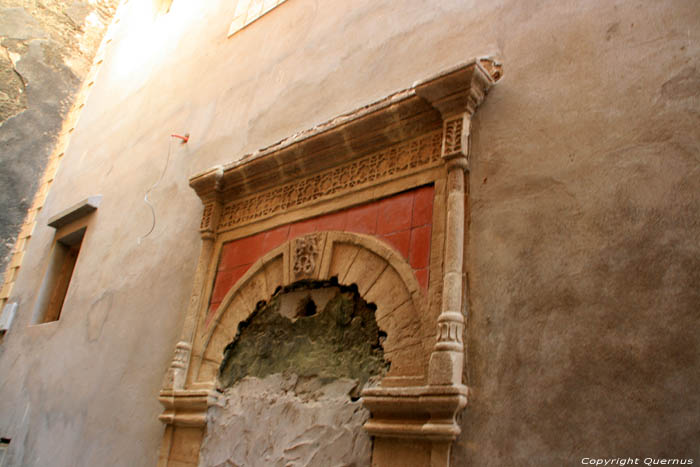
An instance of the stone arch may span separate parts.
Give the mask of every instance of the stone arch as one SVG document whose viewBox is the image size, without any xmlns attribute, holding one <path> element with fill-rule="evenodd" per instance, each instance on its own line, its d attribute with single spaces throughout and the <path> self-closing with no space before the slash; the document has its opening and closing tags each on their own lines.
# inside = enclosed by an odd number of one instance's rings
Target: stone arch
<svg viewBox="0 0 700 467">
<path fill-rule="evenodd" d="M 224 348 L 236 334 L 239 322 L 246 320 L 260 303 L 269 301 L 278 287 L 286 287 L 301 279 L 324 281 L 335 277 L 340 285 L 356 285 L 362 299 L 376 306 L 376 317 L 379 328 L 388 335 L 384 343 L 384 356 L 392 364 L 387 377 L 422 382 L 425 378 L 429 350 L 424 348 L 421 314 L 425 312 L 426 300 L 411 267 L 401 255 L 377 238 L 360 234 L 330 231 L 314 233 L 293 239 L 267 253 L 250 267 L 247 271 L 227 293 L 211 322 L 197 334 L 193 348 L 193 360 L 201 362 L 193 368 L 195 382 L 209 383 L 214 381 L 223 357 Z"/>
</svg>

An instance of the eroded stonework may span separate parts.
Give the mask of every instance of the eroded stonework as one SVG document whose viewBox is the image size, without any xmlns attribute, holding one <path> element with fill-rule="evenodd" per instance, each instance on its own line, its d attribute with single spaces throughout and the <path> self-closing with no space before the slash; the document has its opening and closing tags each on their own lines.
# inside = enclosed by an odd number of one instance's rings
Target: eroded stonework
<svg viewBox="0 0 700 467">
<path fill-rule="evenodd" d="M 262 306 L 238 326 L 238 333 L 225 350 L 219 374 L 219 387 L 228 388 L 246 376 L 264 377 L 271 374 L 287 371 L 303 377 L 320 377 L 325 381 L 345 377 L 360 381 L 355 393 L 373 376 L 382 376 L 389 367 L 383 356 L 382 342 L 385 334 L 379 330 L 374 314 L 374 310 L 363 301 L 355 291 L 348 287 L 339 287 L 334 297 L 330 299 L 322 310 L 317 309 L 310 292 L 322 284 L 312 283 L 302 283 L 274 297 L 267 306 Z M 289 292 L 298 294 L 309 290 L 308 296 L 302 296 L 292 319 L 279 313 L 281 300 Z"/>
</svg>

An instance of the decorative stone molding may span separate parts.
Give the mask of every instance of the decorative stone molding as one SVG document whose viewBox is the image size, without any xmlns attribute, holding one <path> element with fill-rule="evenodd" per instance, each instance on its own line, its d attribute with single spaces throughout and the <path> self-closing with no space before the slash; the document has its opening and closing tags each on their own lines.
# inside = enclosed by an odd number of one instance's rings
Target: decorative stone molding
<svg viewBox="0 0 700 467">
<path fill-rule="evenodd" d="M 373 418 L 366 423 L 365 427 L 369 433 L 375 436 L 417 439 L 427 439 L 433 441 L 452 441 L 461 432 L 454 418 L 459 410 L 465 407 L 467 403 L 467 388 L 463 386 L 421 386 L 412 387 L 386 388 L 382 387 L 365 389 L 362 394 L 364 405 L 372 412 Z"/>
<path fill-rule="evenodd" d="M 500 77 L 500 66 L 489 60 L 475 60 L 447 71 L 379 101 L 288 138 L 228 165 L 216 167 L 191 178 L 190 183 L 204 204 L 200 227 L 203 243 L 193 289 L 182 335 L 159 398 L 165 409 L 160 418 L 168 426 L 159 465 L 169 465 L 170 443 L 178 439 L 178 430 L 205 426 L 206 403 L 215 403 L 210 395 L 226 346 L 236 334 L 237 326 L 262 302 L 270 299 L 276 289 L 302 279 L 335 280 L 344 285 L 355 284 L 364 300 L 377 306 L 377 324 L 388 334 L 383 348 L 392 368 L 379 386 L 363 390 L 361 397 L 373 416 L 364 427 L 375 437 L 373 461 L 377 466 L 410 465 L 448 466 L 451 443 L 460 432 L 455 416 L 467 405 L 468 388 L 462 383 L 464 344 L 466 278 L 464 268 L 466 172 L 469 166 L 469 141 L 472 117 L 491 85 Z M 308 217 L 308 210 L 332 212 L 352 205 L 350 194 L 366 199 L 409 189 L 433 182 L 445 197 L 435 201 L 437 223 L 432 223 L 432 254 L 437 280 L 431 282 L 426 298 L 410 266 L 401 255 L 375 237 L 343 232 L 320 232 L 291 239 L 258 259 L 229 290 L 214 313 L 206 316 L 222 242 L 252 235 L 274 226 Z M 436 336 L 429 346 L 422 338 L 430 334 Z M 197 449 L 190 449 L 193 457 L 187 462 L 196 463 Z M 396 448 L 411 452 L 395 457 Z"/>
<path fill-rule="evenodd" d="M 223 171 L 222 167 L 215 167 L 206 173 L 206 175 L 190 180 L 190 186 L 195 190 L 202 201 L 204 206 L 202 217 L 200 224 L 200 232 L 204 238 L 213 238 L 218 226 L 221 209 L 221 194 Z"/>
<path fill-rule="evenodd" d="M 299 279 L 311 276 L 316 268 L 316 260 L 319 255 L 320 243 L 320 239 L 318 233 L 301 237 L 294 240 L 294 263 L 293 270 L 295 279 Z"/>
<path fill-rule="evenodd" d="M 459 153 L 462 151 L 462 142 L 463 118 L 459 116 L 446 121 L 445 122 L 443 154 L 448 155 Z"/>
<path fill-rule="evenodd" d="M 162 391 L 160 395 L 159 399 L 165 410 L 159 417 L 162 422 L 171 425 L 187 427 L 204 427 L 206 424 L 206 415 L 207 407 L 215 403 L 216 399 L 215 393 L 205 390 L 174 390 L 172 391 Z"/>
<path fill-rule="evenodd" d="M 352 192 L 377 183 L 439 165 L 441 153 L 442 136 L 440 132 L 433 132 L 391 148 L 371 154 L 336 168 L 328 169 L 317 175 L 301 178 L 297 180 L 242 199 L 229 202 L 224 207 L 217 231 L 225 231 L 258 219 L 327 199 L 345 193 Z"/>
</svg>

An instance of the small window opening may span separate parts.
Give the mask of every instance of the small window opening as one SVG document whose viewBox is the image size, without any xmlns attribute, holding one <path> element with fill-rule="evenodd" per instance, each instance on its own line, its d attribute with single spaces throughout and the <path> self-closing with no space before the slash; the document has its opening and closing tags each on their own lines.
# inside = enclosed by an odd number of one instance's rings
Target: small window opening
<svg viewBox="0 0 700 467">
<path fill-rule="evenodd" d="M 86 228 L 84 227 L 58 239 L 54 246 L 47 271 L 43 280 L 34 314 L 36 324 L 52 322 L 59 319 L 63 305 L 78 256 Z"/>
<path fill-rule="evenodd" d="M 2 437 L 1 439 L 0 437 L 0 467 L 2 467 L 5 465 L 6 455 L 10 443 L 10 439 Z"/>
</svg>

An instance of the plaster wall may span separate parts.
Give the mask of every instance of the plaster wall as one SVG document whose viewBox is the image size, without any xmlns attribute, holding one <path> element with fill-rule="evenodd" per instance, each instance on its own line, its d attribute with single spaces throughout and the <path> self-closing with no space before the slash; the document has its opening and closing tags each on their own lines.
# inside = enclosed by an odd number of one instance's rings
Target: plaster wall
<svg viewBox="0 0 700 467">
<path fill-rule="evenodd" d="M 74 97 L 92 64 L 92 60 L 116 7 L 117 0 L 36 1 L 0 0 L 0 271 L 4 271 L 10 260 L 13 246 L 39 184 L 43 172 L 60 132 L 62 122 L 70 110 Z"/>
<path fill-rule="evenodd" d="M 238 158 L 475 56 L 493 55 L 505 64 L 504 75 L 478 111 L 473 127 L 469 243 L 466 264 L 470 286 L 467 375 L 472 397 L 462 419 L 463 432 L 453 450 L 453 465 L 575 465 L 585 456 L 656 456 L 700 459 L 699 328 L 700 282 L 700 70 L 700 5 L 693 0 L 550 2 L 491 1 L 335 1 L 289 0 L 232 37 L 226 38 L 237 2 L 174 0 L 168 13 L 154 18 L 149 3 L 126 2 L 98 79 L 86 104 L 28 247 L 11 299 L 19 302 L 18 318 L 0 346 L 0 436 L 12 438 L 8 465 L 155 465 L 163 428 L 156 418 L 161 409 L 156 397 L 181 328 L 198 254 L 201 204 L 187 184 L 189 175 Z M 53 242 L 53 230 L 45 225 L 50 216 L 92 194 L 103 194 L 103 203 L 90 220 L 60 321 L 30 327 L 31 308 Z M 170 133 L 190 133 L 186 146 L 171 140 Z M 155 227 L 143 195 L 158 181 L 148 196 L 155 209 Z"/>
</svg>

